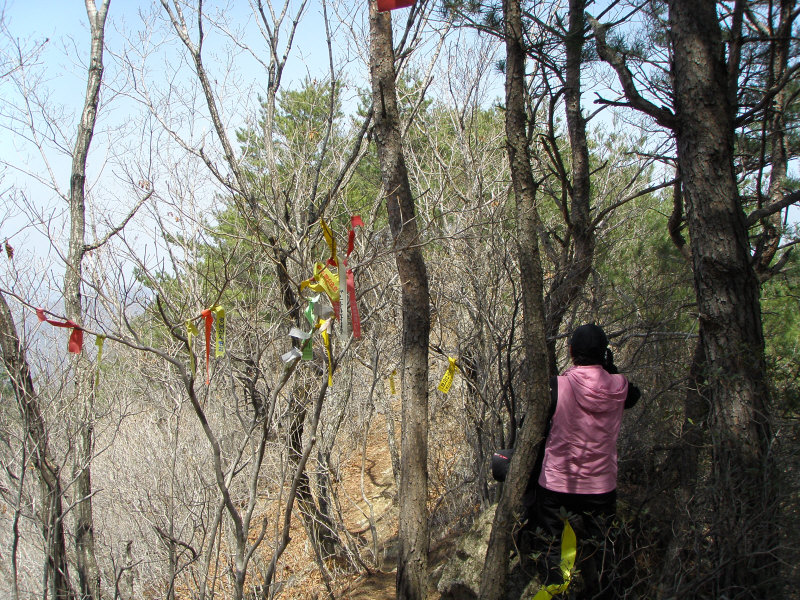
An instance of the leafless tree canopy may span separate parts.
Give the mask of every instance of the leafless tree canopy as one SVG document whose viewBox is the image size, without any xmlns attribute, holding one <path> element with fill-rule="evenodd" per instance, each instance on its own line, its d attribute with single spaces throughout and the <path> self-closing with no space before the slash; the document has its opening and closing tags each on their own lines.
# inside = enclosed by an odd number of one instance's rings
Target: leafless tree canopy
<svg viewBox="0 0 800 600">
<path fill-rule="evenodd" d="M 619 442 L 619 518 L 614 533 L 617 597 L 789 598 L 797 582 L 796 421 L 800 404 L 797 234 L 798 8 L 795 0 L 720 2 L 431 2 L 379 13 L 377 0 L 355 3 L 338 0 L 87 2 L 48 33 L 8 4 L 0 12 L 0 409 L 0 596 L 15 599 L 349 598 L 389 577 L 397 598 L 435 598 L 443 559 L 482 512 L 496 505 L 485 564 L 472 592 L 482 598 L 512 597 L 514 544 L 520 505 L 547 415 L 548 378 L 568 365 L 565 338 L 581 322 L 604 325 L 619 369 L 644 390 L 642 402 L 626 416 Z M 501 487 L 488 472 L 493 450 L 516 447 L 508 481 Z"/>
</svg>

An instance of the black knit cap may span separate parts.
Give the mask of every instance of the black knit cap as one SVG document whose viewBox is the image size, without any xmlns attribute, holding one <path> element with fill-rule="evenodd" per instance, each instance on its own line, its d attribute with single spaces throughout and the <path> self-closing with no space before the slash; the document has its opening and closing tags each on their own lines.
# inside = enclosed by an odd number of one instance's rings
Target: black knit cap
<svg viewBox="0 0 800 600">
<path fill-rule="evenodd" d="M 571 352 L 574 357 L 583 357 L 603 360 L 608 344 L 607 336 L 601 327 L 595 324 L 584 324 L 575 329 L 570 339 Z"/>
</svg>

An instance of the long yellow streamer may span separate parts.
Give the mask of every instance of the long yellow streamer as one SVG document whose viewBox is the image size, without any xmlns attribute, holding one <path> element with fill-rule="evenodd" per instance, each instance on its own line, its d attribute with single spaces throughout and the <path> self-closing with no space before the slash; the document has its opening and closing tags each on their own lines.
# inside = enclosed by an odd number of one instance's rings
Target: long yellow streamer
<svg viewBox="0 0 800 600">
<path fill-rule="evenodd" d="M 187 343 L 189 350 L 191 370 L 193 375 L 197 374 L 196 373 L 196 365 L 195 356 L 192 348 L 193 336 L 199 336 L 199 331 L 196 325 L 193 321 L 190 320 L 186 322 L 187 336 Z"/>
<path fill-rule="evenodd" d="M 337 251 L 336 247 L 336 243 L 335 239 L 331 230 L 324 220 L 320 219 L 320 223 L 323 233 L 325 239 L 331 251 L 331 256 L 330 260 L 335 264 L 338 265 Z"/>
<path fill-rule="evenodd" d="M 568 520 L 565 519 L 562 533 L 561 544 L 561 559 L 560 566 L 563 582 L 559 584 L 551 584 L 540 589 L 535 596 L 533 600 L 549 600 L 556 595 L 561 594 L 567 591 L 572 575 L 575 563 L 577 542 L 575 534 Z"/>
<path fill-rule="evenodd" d="M 330 323 L 330 321 L 320 319 L 320 331 L 326 351 L 328 360 L 328 386 L 332 387 L 333 382 L 332 377 L 332 356 L 329 333 L 328 331 Z"/>
<path fill-rule="evenodd" d="M 100 375 L 100 365 L 102 358 L 103 347 L 106 336 L 104 335 L 97 335 L 95 343 L 97 347 L 97 370 L 95 380 L 95 390 L 98 388 Z"/>
</svg>

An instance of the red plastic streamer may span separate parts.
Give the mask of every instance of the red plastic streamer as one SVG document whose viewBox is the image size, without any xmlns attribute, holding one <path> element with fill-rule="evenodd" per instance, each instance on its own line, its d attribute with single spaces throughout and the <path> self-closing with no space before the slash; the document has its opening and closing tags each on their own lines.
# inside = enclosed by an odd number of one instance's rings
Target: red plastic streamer
<svg viewBox="0 0 800 600">
<path fill-rule="evenodd" d="M 348 235 L 347 255 L 343 258 L 336 256 L 336 243 L 330 228 L 321 220 L 321 225 L 327 242 L 331 250 L 331 257 L 327 260 L 327 265 L 336 267 L 341 278 L 344 274 L 349 301 L 352 323 L 353 338 L 359 339 L 361 335 L 361 324 L 355 295 L 354 276 L 352 270 L 347 267 L 348 259 L 354 248 L 355 234 L 355 227 L 364 225 L 362 218 L 358 215 L 352 215 L 351 220 L 351 226 Z M 331 299 L 336 320 L 340 318 L 340 301 Z M 316 266 L 315 268 L 315 278 L 307 282 L 312 282 L 316 277 Z M 303 282 L 301 289 L 307 283 Z"/>
<path fill-rule="evenodd" d="M 346 274 L 347 278 L 346 282 L 348 293 L 348 295 L 351 311 L 352 329 L 354 338 L 358 340 L 361 336 L 361 324 L 355 295 L 354 276 L 352 270 L 347 269 Z"/>
<path fill-rule="evenodd" d="M 352 252 L 354 248 L 355 233 L 354 228 L 357 226 L 365 226 L 359 214 L 351 217 L 351 228 L 349 232 L 348 243 L 348 247 L 346 256 L 349 257 Z"/>
<path fill-rule="evenodd" d="M 346 286 L 350 305 L 353 337 L 358 340 L 361 336 L 361 327 L 359 311 L 357 307 L 353 271 L 347 267 L 346 272 Z M 351 217 L 351 226 L 348 237 L 348 247 L 344 264 L 347 265 L 347 260 L 354 249 L 355 231 L 355 227 L 365 225 L 359 214 Z"/>
<path fill-rule="evenodd" d="M 71 353 L 80 354 L 82 349 L 83 339 L 83 331 L 77 324 L 70 320 L 60 321 L 53 320 L 46 317 L 43 309 L 37 307 L 36 312 L 37 316 L 40 322 L 46 322 L 57 327 L 71 328 L 72 330 L 69 340 L 68 347 L 68 351 Z"/>
<path fill-rule="evenodd" d="M 412 6 L 415 2 L 415 0 L 377 0 L 378 11 L 382 12 L 392 10 L 399 8 L 407 7 Z"/>
</svg>

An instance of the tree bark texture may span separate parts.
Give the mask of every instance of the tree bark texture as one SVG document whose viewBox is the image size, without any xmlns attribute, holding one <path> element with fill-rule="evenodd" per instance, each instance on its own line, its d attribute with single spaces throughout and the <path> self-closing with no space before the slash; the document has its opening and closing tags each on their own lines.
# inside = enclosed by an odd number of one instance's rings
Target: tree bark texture
<svg viewBox="0 0 800 600">
<path fill-rule="evenodd" d="M 729 93 L 729 82 L 715 2 L 711 0 L 669 0 L 669 19 L 672 42 L 677 147 L 689 230 L 694 281 L 705 360 L 705 376 L 710 403 L 709 430 L 712 435 L 715 503 L 713 528 L 715 597 L 758 593 L 771 577 L 770 550 L 774 541 L 769 506 L 769 475 L 764 478 L 770 434 L 764 348 L 757 277 L 752 267 L 745 217 L 739 196 L 733 163 L 735 106 Z"/>
<path fill-rule="evenodd" d="M 70 239 L 64 281 L 64 299 L 67 318 L 83 326 L 82 287 L 82 262 L 86 252 L 85 231 L 85 188 L 87 160 L 96 122 L 103 71 L 104 31 L 107 12 L 110 0 L 104 0 L 98 10 L 93 0 L 86 0 L 86 7 L 91 33 L 91 44 L 85 101 L 73 151 L 70 181 Z M 101 598 L 100 573 L 95 554 L 94 526 L 92 508 L 91 462 L 93 451 L 93 417 L 94 392 L 91 371 L 91 366 L 82 356 L 78 354 L 74 371 L 78 404 L 80 412 L 75 461 L 77 504 L 75 510 L 75 528 L 76 562 L 82 597 L 89 599 Z"/>
<path fill-rule="evenodd" d="M 47 429 L 34 386 L 24 349 L 20 342 L 12 315 L 4 296 L 0 293 L 0 349 L 4 366 L 9 376 L 25 427 L 25 441 L 38 476 L 41 501 L 39 514 L 44 544 L 45 565 L 44 586 L 47 596 L 56 600 L 72 600 L 75 596 L 70 582 L 66 543 L 64 530 L 63 491 L 59 464 L 50 453 Z"/>
<path fill-rule="evenodd" d="M 537 446 L 544 428 L 549 400 L 548 379 L 548 356 L 544 326 L 543 275 L 537 235 L 539 230 L 535 206 L 537 185 L 533 177 L 526 133 L 527 129 L 524 91 L 525 81 L 525 54 L 523 44 L 522 16 L 519 0 L 503 0 L 506 43 L 506 83 L 505 88 L 507 149 L 517 210 L 518 248 L 523 299 L 523 329 L 525 356 L 527 365 L 522 374 L 525 391 L 528 395 L 527 414 L 516 444 L 508 475 L 496 510 L 481 579 L 480 598 L 484 600 L 498 600 L 503 597 L 507 575 L 511 534 L 521 499 L 537 457 Z"/>
<path fill-rule="evenodd" d="M 389 221 L 393 239 L 396 262 L 402 291 L 403 332 L 402 336 L 402 412 L 401 467 L 399 495 L 399 544 L 396 598 L 423 600 L 426 594 L 428 539 L 427 500 L 428 372 L 428 351 L 430 328 L 430 313 L 428 280 L 402 146 L 395 82 L 394 56 L 390 12 L 378 13 L 375 1 L 370 0 L 370 63 L 375 126 L 374 130 Z"/>
<path fill-rule="evenodd" d="M 336 554 L 341 549 L 341 544 L 335 534 L 336 529 L 330 514 L 325 503 L 318 506 L 311 488 L 310 479 L 307 472 L 303 471 L 299 476 L 297 491 L 297 498 L 301 516 L 304 521 L 316 553 L 326 559 Z M 290 407 L 290 439 L 289 456 L 292 464 L 296 469 L 303 452 L 303 434 L 307 410 L 307 406 L 311 401 L 310 393 L 305 385 L 298 385 L 291 394 Z"/>
<path fill-rule="evenodd" d="M 545 300 L 546 329 L 548 340 L 549 359 L 554 376 L 556 366 L 555 339 L 565 315 L 583 289 L 591 270 L 595 246 L 595 235 L 591 216 L 590 163 L 585 119 L 581 110 L 581 73 L 586 23 L 584 15 L 586 0 L 569 0 L 568 29 L 565 41 L 566 64 L 564 93 L 567 125 L 572 161 L 572 179 L 570 189 L 570 210 L 565 209 L 568 238 L 564 260 L 558 267 Z"/>
</svg>

